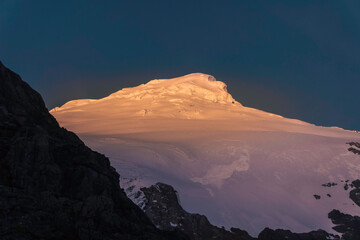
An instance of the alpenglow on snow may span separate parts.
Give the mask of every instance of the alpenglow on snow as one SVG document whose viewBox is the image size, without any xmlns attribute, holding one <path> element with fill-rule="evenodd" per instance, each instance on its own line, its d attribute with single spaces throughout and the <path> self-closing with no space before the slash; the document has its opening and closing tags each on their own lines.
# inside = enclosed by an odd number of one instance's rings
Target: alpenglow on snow
<svg viewBox="0 0 360 240">
<path fill-rule="evenodd" d="M 358 157 L 347 151 L 347 142 L 360 141 L 360 135 L 354 132 L 332 127 L 321 127 L 298 120 L 284 117 L 244 106 L 238 102 L 227 92 L 226 84 L 207 74 L 196 73 L 176 78 L 154 80 L 132 88 L 125 88 L 101 99 L 85 99 L 71 101 L 51 111 L 61 125 L 78 134 L 84 142 L 92 148 L 107 155 L 122 177 L 121 184 L 125 187 L 133 186 L 128 192 L 135 202 L 141 206 L 141 194 L 133 194 L 142 186 L 148 186 L 156 182 L 163 182 L 171 185 L 178 190 L 181 202 L 185 210 L 205 214 L 214 225 L 229 227 L 240 227 L 255 235 L 265 227 L 289 229 L 298 232 L 304 232 L 321 228 L 332 233 L 332 224 L 326 215 L 334 208 L 346 213 L 360 214 L 359 208 L 353 205 L 346 192 L 341 184 L 326 188 L 322 184 L 330 182 L 340 183 L 348 179 L 360 178 L 360 166 Z M 317 200 L 314 196 L 318 195 L 322 197 Z"/>
</svg>

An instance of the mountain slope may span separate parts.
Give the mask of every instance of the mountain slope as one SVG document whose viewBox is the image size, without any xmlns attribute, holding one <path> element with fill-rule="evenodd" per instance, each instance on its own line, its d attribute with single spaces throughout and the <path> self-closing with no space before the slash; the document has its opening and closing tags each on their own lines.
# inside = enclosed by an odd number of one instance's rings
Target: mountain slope
<svg viewBox="0 0 360 240">
<path fill-rule="evenodd" d="M 258 238 L 251 237 L 246 231 L 236 228 L 232 228 L 228 230 L 211 225 L 205 216 L 197 214 L 191 214 L 185 211 L 184 210 L 179 203 L 177 193 L 171 186 L 161 183 L 157 183 L 147 188 L 141 188 L 141 191 L 144 195 L 144 206 L 143 210 L 156 226 L 161 229 L 168 230 L 179 229 L 187 234 L 191 240 L 209 240 L 207 239 L 222 240 L 226 239 L 229 240 L 272 240 L 322 240 L 339 239 L 338 236 L 329 234 L 322 230 L 313 231 L 308 233 L 292 233 L 291 231 L 279 229 L 273 230 L 266 228 L 259 234 Z"/>
<path fill-rule="evenodd" d="M 346 213 L 359 214 L 359 209 L 345 196 L 342 181 L 359 178 L 360 168 L 357 157 L 347 150 L 346 143 L 360 140 L 360 134 L 338 128 L 319 127 L 299 120 L 285 118 L 281 116 L 242 106 L 227 92 L 225 84 L 206 74 L 196 73 L 173 79 L 153 80 L 137 87 L 124 89 L 99 100 L 75 100 L 51 111 L 61 125 L 77 133 L 87 144 L 109 156 L 113 166 L 119 171 L 124 178 L 122 182 L 129 196 L 136 196 L 136 192 L 140 187 L 162 182 L 172 185 L 178 190 L 182 205 L 185 210 L 205 214 L 214 225 L 229 227 L 236 226 L 246 230 L 256 236 L 264 227 L 289 229 L 298 232 L 306 232 L 321 228 L 331 232 L 332 223 L 326 216 L 334 208 Z M 329 182 L 338 184 L 325 187 L 321 185 Z M 320 195 L 320 200 L 315 199 L 313 195 Z M 141 206 L 141 200 L 136 202 Z"/>
<path fill-rule="evenodd" d="M 119 175 L 110 164 L 108 158 L 90 149 L 73 133 L 59 127 L 58 123 L 49 113 L 40 95 L 32 89 L 16 74 L 8 69 L 0 63 L 0 213 L 0 239 L 136 239 L 187 239 L 183 234 L 174 232 L 164 232 L 157 230 L 139 208 L 130 201 L 119 187 Z"/>
<path fill-rule="evenodd" d="M 233 229 L 230 231 L 211 225 L 205 216 L 197 214 L 190 214 L 183 210 L 180 204 L 179 204 L 176 191 L 170 186 L 162 183 L 158 183 L 147 188 L 141 188 L 145 198 L 144 211 L 154 224 L 160 229 L 167 230 L 180 229 L 186 233 L 190 238 L 192 240 L 204 240 L 208 239 L 221 240 L 225 239 L 230 240 L 255 240 L 249 236 L 247 232 L 239 229 Z"/>
</svg>

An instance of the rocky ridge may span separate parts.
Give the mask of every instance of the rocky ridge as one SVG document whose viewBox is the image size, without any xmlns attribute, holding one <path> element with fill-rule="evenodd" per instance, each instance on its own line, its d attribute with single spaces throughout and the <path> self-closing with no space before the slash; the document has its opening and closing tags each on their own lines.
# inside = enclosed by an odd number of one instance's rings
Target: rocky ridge
<svg viewBox="0 0 360 240">
<path fill-rule="evenodd" d="M 185 232 L 189 236 L 191 240 L 204 240 L 209 239 L 222 240 L 226 239 L 231 240 L 253 240 L 257 239 L 262 240 L 319 240 L 340 239 L 339 237 L 328 233 L 322 230 L 312 231 L 308 233 L 293 233 L 288 230 L 284 230 L 280 229 L 274 230 L 266 228 L 255 238 L 249 235 L 246 231 L 236 228 L 232 228 L 229 230 L 212 225 L 204 215 L 189 213 L 184 210 L 179 203 L 177 192 L 172 186 L 162 183 L 157 183 L 147 188 L 141 188 L 143 201 L 143 210 L 151 220 L 159 229 L 166 230 L 171 230 L 178 229 Z"/>
<path fill-rule="evenodd" d="M 47 110 L 41 96 L 26 83 L 15 73 L 8 69 L 0 61 L 0 239 L 188 239 L 185 235 L 177 231 L 168 232 L 158 230 L 138 207 L 129 200 L 119 186 L 119 175 L 110 164 L 108 158 L 90 149 L 73 133 L 59 127 L 58 123 Z"/>
</svg>

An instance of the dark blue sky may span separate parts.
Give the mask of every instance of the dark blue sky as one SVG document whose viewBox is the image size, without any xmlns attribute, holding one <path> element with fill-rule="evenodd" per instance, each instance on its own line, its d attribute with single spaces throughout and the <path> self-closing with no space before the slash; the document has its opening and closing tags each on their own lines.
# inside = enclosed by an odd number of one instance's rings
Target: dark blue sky
<svg viewBox="0 0 360 240">
<path fill-rule="evenodd" d="M 325 126 L 339 126 L 348 129 L 360 129 L 360 1 L 352 1 L 204 1 L 119 1 L 51 1 L 1 0 L 0 5 L 0 61 L 21 75 L 23 79 L 42 94 L 49 108 L 60 105 L 71 99 L 103 97 L 119 89 L 144 83 L 152 79 L 174 77 L 194 72 L 208 73 L 227 83 L 229 92 L 244 105 Z"/>
</svg>

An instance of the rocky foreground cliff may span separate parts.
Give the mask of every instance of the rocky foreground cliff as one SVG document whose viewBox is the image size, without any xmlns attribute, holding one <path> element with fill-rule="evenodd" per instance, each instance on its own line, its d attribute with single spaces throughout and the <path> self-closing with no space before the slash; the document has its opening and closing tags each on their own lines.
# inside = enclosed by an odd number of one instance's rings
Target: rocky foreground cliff
<svg viewBox="0 0 360 240">
<path fill-rule="evenodd" d="M 119 186 L 119 175 L 110 164 L 108 158 L 90 149 L 73 133 L 59 127 L 58 123 L 48 112 L 40 95 L 35 91 L 16 74 L 7 68 L 0 61 L 0 239 L 172 239 L 188 239 L 185 235 L 177 231 L 160 231 L 153 225 L 142 211 L 129 200 Z"/>
</svg>

